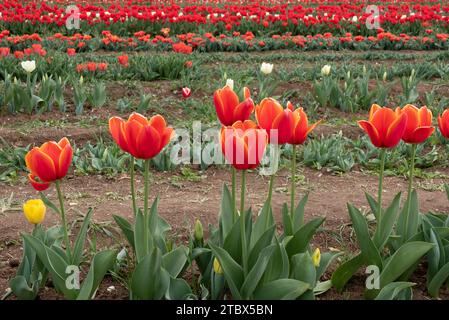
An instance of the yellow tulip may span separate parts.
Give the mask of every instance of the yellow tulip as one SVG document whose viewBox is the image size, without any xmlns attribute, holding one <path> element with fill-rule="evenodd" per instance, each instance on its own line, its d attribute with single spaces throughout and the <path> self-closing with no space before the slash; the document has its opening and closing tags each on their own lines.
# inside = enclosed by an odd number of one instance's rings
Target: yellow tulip
<svg viewBox="0 0 449 320">
<path fill-rule="evenodd" d="M 318 267 L 320 264 L 321 257 L 320 250 L 319 248 L 316 248 L 312 256 L 312 260 L 315 267 Z"/>
<path fill-rule="evenodd" d="M 23 204 L 23 211 L 25 216 L 29 223 L 34 224 L 40 224 L 44 219 L 46 211 L 46 207 L 44 203 L 41 199 L 32 199 L 30 200 L 29 200 Z"/>
<path fill-rule="evenodd" d="M 215 273 L 218 274 L 222 275 L 223 273 L 222 267 L 221 266 L 217 258 L 214 258 L 213 267 Z"/>
</svg>

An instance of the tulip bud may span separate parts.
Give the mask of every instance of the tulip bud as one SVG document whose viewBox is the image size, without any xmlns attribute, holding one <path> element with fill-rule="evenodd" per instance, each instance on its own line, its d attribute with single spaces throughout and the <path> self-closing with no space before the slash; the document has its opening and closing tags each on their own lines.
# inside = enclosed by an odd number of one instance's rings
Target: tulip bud
<svg viewBox="0 0 449 320">
<path fill-rule="evenodd" d="M 365 65 L 363 65 L 363 73 L 366 74 L 367 70 Z"/>
<path fill-rule="evenodd" d="M 323 76 L 327 76 L 329 75 L 331 70 L 331 66 L 329 65 L 324 65 L 321 70 L 321 75 Z"/>
<path fill-rule="evenodd" d="M 260 70 L 263 74 L 267 75 L 271 73 L 272 73 L 273 68 L 273 64 L 263 62 L 261 66 Z"/>
<path fill-rule="evenodd" d="M 345 80 L 344 85 L 344 90 L 347 90 L 347 83 Z"/>
<path fill-rule="evenodd" d="M 203 227 L 200 220 L 196 220 L 194 228 L 194 236 L 196 241 L 201 242 L 203 239 Z"/>
<path fill-rule="evenodd" d="M 84 80 L 83 76 L 80 76 L 79 83 L 81 86 L 83 84 Z"/>
<path fill-rule="evenodd" d="M 223 274 L 223 271 L 221 266 L 217 258 L 214 258 L 213 264 L 213 268 L 215 273 L 221 275 Z"/>
<path fill-rule="evenodd" d="M 226 81 L 226 85 L 231 88 L 232 91 L 234 88 L 234 80 L 232 79 L 227 79 Z"/>
<path fill-rule="evenodd" d="M 347 73 L 347 77 L 348 79 L 352 76 L 351 75 L 350 69 Z"/>
<path fill-rule="evenodd" d="M 383 74 L 383 81 L 386 82 L 387 80 L 387 74 L 386 70 Z"/>
<path fill-rule="evenodd" d="M 23 204 L 23 211 L 25 216 L 29 223 L 34 224 L 40 224 L 43 220 L 45 216 L 46 211 L 46 207 L 44 203 L 41 199 L 31 199 L 33 200 L 29 200 Z"/>
<path fill-rule="evenodd" d="M 321 258 L 320 249 L 318 248 L 316 248 L 312 256 L 312 260 L 315 267 L 319 267 Z"/>
</svg>

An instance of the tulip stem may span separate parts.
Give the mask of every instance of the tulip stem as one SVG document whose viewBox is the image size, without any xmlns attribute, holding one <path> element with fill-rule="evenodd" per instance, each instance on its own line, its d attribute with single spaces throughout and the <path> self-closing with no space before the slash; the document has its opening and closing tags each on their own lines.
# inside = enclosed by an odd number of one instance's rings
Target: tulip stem
<svg viewBox="0 0 449 320">
<path fill-rule="evenodd" d="M 63 195 L 61 191 L 60 185 L 60 181 L 56 179 L 55 184 L 58 196 L 60 207 L 60 211 L 62 220 L 64 236 L 65 246 L 66 244 L 66 250 L 69 261 L 71 261 L 71 246 L 70 241 L 68 235 L 66 217 L 63 199 Z"/>
<path fill-rule="evenodd" d="M 410 162 L 409 179 L 408 189 L 407 204 L 407 213 L 405 217 L 404 233 L 404 237 L 407 237 L 408 230 L 408 223 L 411 207 L 411 196 L 413 185 L 414 171 L 415 161 L 417 144 L 412 144 L 411 147 L 411 158 Z M 403 239 L 406 240 L 408 239 Z"/>
<path fill-rule="evenodd" d="M 294 216 L 295 204 L 295 197 L 296 177 L 296 146 L 292 144 L 292 151 L 291 170 L 291 216 L 292 220 Z"/>
<path fill-rule="evenodd" d="M 135 192 L 135 159 L 132 155 L 131 158 L 130 171 L 131 187 L 131 191 L 132 199 L 133 211 L 135 217 L 137 213 L 136 195 Z"/>
<path fill-rule="evenodd" d="M 247 273 L 247 245 L 245 219 L 246 221 L 245 212 L 245 196 L 246 174 L 246 170 L 242 170 L 241 173 L 241 195 L 240 202 L 241 200 L 240 207 L 240 226 L 241 230 L 242 252 L 242 262 L 244 274 L 246 277 Z"/>
<path fill-rule="evenodd" d="M 381 163 L 379 176 L 378 195 L 378 209 L 377 216 L 378 226 L 379 228 L 381 224 L 382 208 L 382 197 L 383 185 L 384 173 L 385 165 L 386 153 L 386 149 L 382 148 L 380 152 L 380 159 Z"/>
<path fill-rule="evenodd" d="M 237 219 L 236 199 L 236 169 L 233 167 L 231 167 L 232 175 L 232 204 L 234 221 L 238 220 Z"/>
<path fill-rule="evenodd" d="M 275 176 L 274 172 L 270 177 L 269 187 L 268 200 L 268 206 L 271 207 L 272 194 L 273 190 Z"/>
<path fill-rule="evenodd" d="M 150 225 L 148 209 L 149 209 L 149 170 L 150 160 L 146 159 L 144 163 L 144 217 L 145 224 L 144 231 L 144 251 L 147 255 L 149 252 L 149 231 Z"/>
</svg>

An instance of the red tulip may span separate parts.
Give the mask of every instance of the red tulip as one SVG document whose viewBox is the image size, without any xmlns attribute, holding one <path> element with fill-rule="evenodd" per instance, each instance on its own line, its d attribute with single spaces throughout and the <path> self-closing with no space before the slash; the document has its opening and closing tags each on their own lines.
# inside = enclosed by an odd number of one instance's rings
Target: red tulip
<svg viewBox="0 0 449 320">
<path fill-rule="evenodd" d="M 393 148 L 399 143 L 402 138 L 406 128 L 407 122 L 407 115 L 404 113 L 395 113 L 392 109 L 385 107 L 380 107 L 379 105 L 373 104 L 370 110 L 369 121 L 364 120 L 358 121 L 359 126 L 368 134 L 373 145 L 380 148 Z"/>
<path fill-rule="evenodd" d="M 119 63 L 120 64 L 124 67 L 128 67 L 129 65 L 129 59 L 127 55 L 121 55 L 117 57 L 117 59 Z"/>
<path fill-rule="evenodd" d="M 288 143 L 295 145 L 299 145 L 304 143 L 308 135 L 321 121 L 321 120 L 309 126 L 308 118 L 302 107 L 300 107 L 295 110 L 293 105 L 289 101 L 287 104 L 287 108 L 293 111 L 293 128 L 292 135 Z"/>
<path fill-rule="evenodd" d="M 132 113 L 127 121 L 119 117 L 112 117 L 109 121 L 109 126 L 110 132 L 114 140 L 120 147 L 124 151 L 129 153 L 136 158 L 143 159 L 150 159 L 160 153 L 163 148 L 167 145 L 174 135 L 174 131 L 172 127 L 167 127 L 165 119 L 160 115 L 156 115 L 148 120 L 146 117 L 138 113 Z"/>
<path fill-rule="evenodd" d="M 265 151 L 268 140 L 268 136 L 265 130 L 259 128 L 252 120 L 247 120 L 243 122 L 239 121 L 235 122 L 232 126 L 221 128 L 220 141 L 223 153 L 227 161 L 238 170 L 253 169 L 259 165 Z"/>
<path fill-rule="evenodd" d="M 284 110 L 282 106 L 273 98 L 265 98 L 255 108 L 255 113 L 258 125 L 267 131 L 271 143 L 284 144 L 289 142 L 293 134 L 294 122 L 294 118 L 292 110 L 288 109 L 288 108 Z"/>
<path fill-rule="evenodd" d="M 214 101 L 216 112 L 220 122 L 225 126 L 230 126 L 237 121 L 243 121 L 248 120 L 254 108 L 254 104 L 251 98 L 249 89 L 245 87 L 243 90 L 244 94 L 244 101 L 240 102 L 238 97 L 236 93 L 229 86 L 225 86 L 224 88 L 216 90 L 214 93 Z"/>
<path fill-rule="evenodd" d="M 182 90 L 182 94 L 184 98 L 186 98 L 190 97 L 191 93 L 191 89 L 187 87 L 183 87 Z"/>
<path fill-rule="evenodd" d="M 72 161 L 73 154 L 73 150 L 68 139 L 64 138 L 57 143 L 54 141 L 45 142 L 41 147 L 35 147 L 27 153 L 25 157 L 26 167 L 30 170 L 29 179 L 32 185 L 36 190 L 41 191 L 46 190 L 53 181 L 59 180 L 65 177 Z"/>
<path fill-rule="evenodd" d="M 408 104 L 401 109 L 399 107 L 396 109 L 396 113 L 401 114 L 403 113 L 407 115 L 407 123 L 405 131 L 402 140 L 408 143 L 421 143 L 425 141 L 435 130 L 432 126 L 432 112 L 425 106 L 418 108 L 410 104 Z"/>
<path fill-rule="evenodd" d="M 441 134 L 446 138 L 449 138 L 449 109 L 447 109 L 442 113 L 443 114 L 438 116 L 438 123 Z"/>
</svg>

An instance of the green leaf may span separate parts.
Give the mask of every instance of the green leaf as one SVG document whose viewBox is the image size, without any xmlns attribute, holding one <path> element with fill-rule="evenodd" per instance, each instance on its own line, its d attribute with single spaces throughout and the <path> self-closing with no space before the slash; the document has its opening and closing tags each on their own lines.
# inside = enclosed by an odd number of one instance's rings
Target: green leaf
<svg viewBox="0 0 449 320">
<path fill-rule="evenodd" d="M 133 249 L 135 249 L 134 238 L 134 231 L 131 224 L 124 218 L 120 216 L 116 215 L 112 215 L 115 221 L 122 231 L 128 242 Z"/>
<path fill-rule="evenodd" d="M 114 250 L 106 250 L 96 254 L 93 258 L 91 264 L 89 271 L 86 278 L 83 282 L 76 300 L 87 300 L 92 299 L 94 295 L 105 275 L 108 270 L 112 269 L 116 258 L 117 252 Z"/>
<path fill-rule="evenodd" d="M 149 250 L 148 247 L 148 243 L 145 243 L 144 238 L 145 227 L 146 229 L 144 216 L 141 210 L 137 210 L 136 216 L 135 218 L 136 220 L 134 226 L 134 240 L 136 257 L 138 262 L 141 262 L 146 255 L 147 255 Z"/>
<path fill-rule="evenodd" d="M 399 212 L 399 206 L 401 197 L 401 193 L 398 193 L 395 197 L 392 202 L 385 211 L 382 215 L 381 224 L 377 226 L 373 240 L 375 245 L 380 251 L 384 247 L 388 240 L 390 236 L 397 219 Z"/>
<path fill-rule="evenodd" d="M 162 265 L 162 256 L 160 251 L 156 246 L 152 252 L 152 253 L 146 255 L 137 265 L 133 273 L 131 281 L 131 288 L 132 294 L 141 299 L 149 300 L 150 299 L 161 299 L 166 293 L 170 284 L 170 277 L 167 271 L 163 270 Z"/>
<path fill-rule="evenodd" d="M 418 232 L 419 216 L 419 205 L 416 190 L 413 190 L 411 194 L 410 208 L 408 211 L 408 204 L 409 198 L 404 206 L 402 211 L 400 214 L 397 224 L 397 233 L 402 236 L 402 243 L 404 243 L 410 239 L 414 235 Z"/>
<path fill-rule="evenodd" d="M 290 239 L 286 245 L 286 250 L 289 257 L 293 256 L 293 255 L 298 253 L 305 252 L 307 249 L 310 241 L 313 236 L 318 228 L 323 223 L 325 219 L 321 217 L 312 220 L 298 229 L 291 239 Z"/>
<path fill-rule="evenodd" d="M 169 288 L 166 293 L 165 298 L 168 300 L 183 300 L 187 298 L 188 296 L 192 294 L 192 291 L 189 285 L 184 279 L 176 278 L 171 278 Z"/>
<path fill-rule="evenodd" d="M 254 265 L 246 277 L 241 289 L 241 294 L 243 299 L 250 299 L 255 289 L 258 285 L 266 269 L 270 259 L 273 254 L 276 245 L 272 245 L 267 247 L 260 251 L 259 257 Z"/>
<path fill-rule="evenodd" d="M 228 253 L 235 261 L 240 263 L 242 259 L 242 250 L 240 230 L 240 222 L 241 216 L 239 216 L 229 232 L 227 234 L 224 239 L 223 247 Z"/>
<path fill-rule="evenodd" d="M 430 281 L 428 285 L 428 290 L 429 294 L 433 297 L 438 297 L 439 295 L 439 291 L 442 285 L 446 282 L 449 277 L 449 262 L 448 262 L 440 269 L 438 271 L 433 277 Z"/>
<path fill-rule="evenodd" d="M 318 281 L 316 285 L 313 290 L 313 294 L 316 295 L 314 296 L 322 294 L 326 292 L 330 289 L 332 288 L 332 282 L 331 280 L 327 280 L 322 282 Z"/>
<path fill-rule="evenodd" d="M 219 216 L 220 218 L 220 222 L 223 232 L 223 237 L 226 237 L 232 228 L 234 224 L 234 215 L 232 203 L 232 197 L 227 186 L 224 184 L 223 186 L 221 203 Z"/>
<path fill-rule="evenodd" d="M 260 253 L 263 249 L 263 248 L 267 247 L 271 244 L 272 244 L 275 232 L 275 226 L 273 225 L 262 234 L 262 235 L 250 250 L 249 255 L 248 264 L 250 269 L 255 264 L 258 258 Z"/>
<path fill-rule="evenodd" d="M 382 260 L 379 252 L 377 248 L 371 238 L 366 220 L 364 216 L 360 212 L 360 211 L 350 204 L 348 204 L 349 215 L 350 215 L 357 238 L 359 244 L 366 264 L 372 265 L 376 265 L 382 269 Z"/>
<path fill-rule="evenodd" d="M 365 192 L 365 196 L 370 207 L 372 213 L 376 218 L 377 221 L 378 219 L 378 202 L 369 194 Z"/>
<path fill-rule="evenodd" d="M 412 292 L 411 287 L 412 287 L 416 284 L 415 283 L 409 282 L 392 282 L 382 288 L 375 300 L 398 300 L 402 297 L 407 296 L 411 296 Z"/>
<path fill-rule="evenodd" d="M 40 194 L 41 199 L 47 207 L 51 208 L 51 209 L 59 215 L 60 215 L 60 211 L 56 205 L 49 199 L 47 198 L 43 192 L 38 193 Z"/>
<path fill-rule="evenodd" d="M 240 265 L 232 259 L 232 258 L 224 249 L 209 243 L 209 245 L 215 257 L 218 259 L 223 271 L 225 277 L 231 291 L 233 298 L 241 301 L 242 297 L 240 293 L 240 289 L 243 283 L 244 279 L 243 271 Z"/>
<path fill-rule="evenodd" d="M 306 193 L 303 197 L 299 202 L 295 210 L 293 219 L 292 223 L 293 227 L 293 233 L 297 231 L 299 228 L 303 226 L 304 221 L 305 207 L 307 203 L 309 193 Z"/>
<path fill-rule="evenodd" d="M 292 265 L 292 273 L 291 277 L 298 280 L 308 283 L 311 289 L 315 288 L 316 281 L 316 270 L 309 252 L 305 252 L 303 253 L 299 253 L 291 257 Z"/>
<path fill-rule="evenodd" d="M 250 250 L 265 233 L 265 232 L 273 226 L 274 226 L 274 218 L 273 218 L 271 206 L 269 204 L 268 200 L 266 200 L 255 222 L 253 230 L 251 236 L 250 246 Z"/>
<path fill-rule="evenodd" d="M 162 259 L 162 264 L 165 269 L 170 275 L 171 277 L 176 278 L 180 274 L 184 267 L 187 261 L 188 257 L 188 249 L 184 246 L 180 246 L 172 251 L 165 254 Z"/>
<path fill-rule="evenodd" d="M 319 265 L 316 269 L 316 277 L 317 282 L 326 271 L 327 269 L 333 261 L 333 260 L 342 255 L 343 255 L 343 252 L 326 252 L 322 254 L 321 255 L 320 263 Z"/>
<path fill-rule="evenodd" d="M 254 294 L 254 300 L 292 300 L 297 298 L 302 295 L 305 291 L 309 289 L 309 284 L 298 280 L 290 279 L 279 279 L 265 284 L 257 289 Z"/>
<path fill-rule="evenodd" d="M 91 217 L 93 212 L 93 208 L 89 208 L 88 212 L 84 218 L 83 223 L 76 239 L 73 251 L 72 260 L 72 264 L 74 265 L 78 265 L 81 263 L 84 246 L 84 245 L 86 238 Z"/>
<path fill-rule="evenodd" d="M 331 279 L 332 283 L 337 290 L 341 292 L 346 284 L 349 280 L 365 263 L 364 258 L 362 254 L 358 254 L 358 255 L 342 264 L 333 274 Z"/>
<path fill-rule="evenodd" d="M 38 282 L 39 281 L 34 282 L 34 283 L 31 287 L 29 286 L 25 277 L 21 275 L 18 275 L 9 281 L 9 285 L 13 293 L 21 300 L 32 300 L 36 299 L 38 292 L 37 292 L 39 287 Z"/>
<path fill-rule="evenodd" d="M 291 218 L 290 216 L 288 207 L 286 203 L 284 203 L 282 209 L 282 219 L 284 230 L 284 236 L 288 236 L 293 235 L 293 228 Z"/>
<path fill-rule="evenodd" d="M 426 253 L 433 247 L 433 244 L 422 242 L 417 241 L 415 242 L 409 242 L 403 245 L 395 252 L 391 258 L 387 263 L 382 271 L 380 275 L 380 284 L 381 288 L 392 282 L 396 280 L 414 264 Z"/>
<path fill-rule="evenodd" d="M 276 248 L 272 256 L 265 272 L 263 282 L 270 282 L 277 279 L 288 278 L 290 271 L 290 264 L 289 259 L 287 253 L 283 244 L 279 243 L 279 241 L 275 236 L 274 238 Z"/>
</svg>

